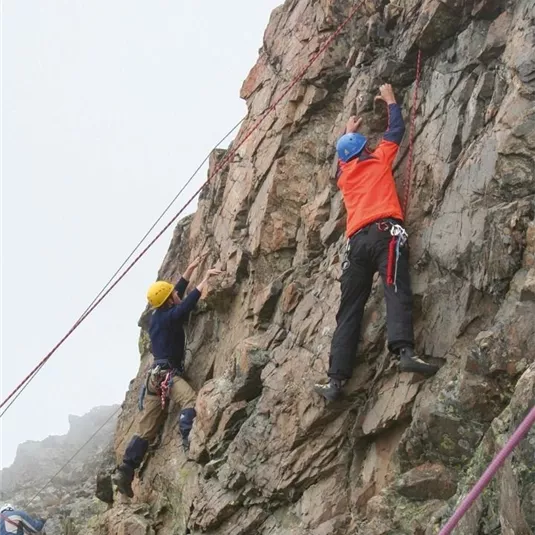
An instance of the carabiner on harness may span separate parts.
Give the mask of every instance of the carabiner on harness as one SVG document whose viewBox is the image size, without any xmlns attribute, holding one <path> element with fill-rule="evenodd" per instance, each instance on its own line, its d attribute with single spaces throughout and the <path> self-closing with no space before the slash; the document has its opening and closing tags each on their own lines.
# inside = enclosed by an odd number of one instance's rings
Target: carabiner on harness
<svg viewBox="0 0 535 535">
<path fill-rule="evenodd" d="M 402 246 L 404 246 L 408 239 L 408 234 L 402 226 L 398 224 L 395 224 L 390 227 L 390 233 L 392 237 L 390 241 L 389 246 L 387 265 L 387 285 L 394 285 L 395 292 L 397 293 L 397 280 L 398 266 L 400 255 L 400 250 Z"/>
<path fill-rule="evenodd" d="M 350 241 L 348 238 L 343 256 L 343 260 L 341 266 L 342 271 L 344 271 L 348 269 L 350 265 L 349 257 L 350 255 Z"/>
<path fill-rule="evenodd" d="M 393 237 L 398 237 L 398 241 L 400 241 L 402 247 L 405 244 L 408 239 L 408 234 L 404 228 L 400 225 L 399 224 L 395 224 L 390 227 L 390 232 Z"/>
</svg>

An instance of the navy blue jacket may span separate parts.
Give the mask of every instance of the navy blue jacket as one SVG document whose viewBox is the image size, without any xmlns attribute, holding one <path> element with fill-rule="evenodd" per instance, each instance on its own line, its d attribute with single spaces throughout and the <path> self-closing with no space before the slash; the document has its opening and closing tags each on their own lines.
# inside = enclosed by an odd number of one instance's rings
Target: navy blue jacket
<svg viewBox="0 0 535 535">
<path fill-rule="evenodd" d="M 184 325 L 188 320 L 190 312 L 194 309 L 202 294 L 195 287 L 180 304 L 165 308 L 159 308 L 154 311 L 151 320 L 149 331 L 153 355 L 156 360 L 168 360 L 171 367 L 183 370 L 185 354 L 185 338 Z M 180 298 L 182 299 L 189 282 L 182 277 L 175 287 Z"/>
</svg>

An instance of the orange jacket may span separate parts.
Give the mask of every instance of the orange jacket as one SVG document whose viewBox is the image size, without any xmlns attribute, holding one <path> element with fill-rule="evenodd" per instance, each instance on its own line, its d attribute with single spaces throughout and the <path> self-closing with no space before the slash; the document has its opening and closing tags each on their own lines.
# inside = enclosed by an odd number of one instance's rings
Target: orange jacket
<svg viewBox="0 0 535 535">
<path fill-rule="evenodd" d="M 400 108 L 396 103 L 389 106 L 389 126 L 382 140 L 373 153 L 365 151 L 358 157 L 346 163 L 339 161 L 340 173 L 337 184 L 343 195 L 347 216 L 346 236 L 350 237 L 359 230 L 373 222 L 385 218 L 403 220 L 403 215 L 392 172 L 392 166 L 398 151 L 400 142 L 404 132 L 404 126 Z"/>
</svg>

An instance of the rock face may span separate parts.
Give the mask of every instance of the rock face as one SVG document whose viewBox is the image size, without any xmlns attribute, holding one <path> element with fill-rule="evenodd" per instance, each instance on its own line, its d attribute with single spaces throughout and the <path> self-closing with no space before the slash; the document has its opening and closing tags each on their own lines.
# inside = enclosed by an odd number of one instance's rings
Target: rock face
<svg viewBox="0 0 535 535">
<path fill-rule="evenodd" d="M 208 254 L 198 273 L 217 262 L 226 274 L 208 292 L 189 326 L 189 380 L 199 392 L 191 452 L 194 461 L 186 461 L 178 443 L 175 407 L 163 430 L 160 445 L 147 459 L 135 484 L 136 498 L 131 502 L 119 499 L 92 529 L 98 534 L 328 535 L 434 534 L 535 401 L 535 8 L 534 0 L 405 0 L 394 2 L 365 0 L 353 21 L 239 150 L 229 167 L 216 175 L 202 193 L 197 212 L 179 224 L 158 276 L 175 278 L 195 254 Z M 338 280 L 344 241 L 344 207 L 335 183 L 335 142 L 350 114 L 356 112 L 364 118 L 364 131 L 375 143 L 385 125 L 384 109 L 372 103 L 381 82 L 392 82 L 407 119 L 410 114 L 418 49 L 423 50 L 423 67 L 415 125 L 414 173 L 407 222 L 411 246 L 417 349 L 443 366 L 435 377 L 424 382 L 420 377 L 399 373 L 385 347 L 385 313 L 380 282 L 373 286 L 355 369 L 345 401 L 330 407 L 310 392 L 313 383 L 325 376 L 339 296 Z M 347 0 L 288 0 L 271 15 L 257 63 L 242 86 L 241 96 L 247 101 L 249 116 L 238 136 L 240 140 L 356 4 Z M 463 521 L 459 535 L 535 533 L 535 428 Z M 139 417 L 136 406 L 137 392 L 151 359 L 143 315 L 140 371 L 127 395 L 116 433 L 115 450 L 119 459 Z M 400 188 L 406 173 L 409 137 L 407 133 L 395 168 Z M 211 170 L 225 153 L 219 150 L 212 157 Z"/>
<path fill-rule="evenodd" d="M 102 468 L 109 469 L 114 463 L 113 451 L 111 447 L 119 406 L 107 406 L 94 408 L 84 416 L 69 416 L 69 432 L 62 436 L 51 436 L 42 441 L 29 441 L 19 445 L 14 463 L 9 467 L 0 471 L 0 501 L 10 502 L 29 512 L 49 519 L 46 525 L 48 533 L 60 535 L 73 535 L 82 531 L 88 520 L 107 508 L 95 498 L 95 474 Z M 106 420 L 108 422 L 99 430 Z M 91 441 L 87 442 L 93 434 Z"/>
</svg>

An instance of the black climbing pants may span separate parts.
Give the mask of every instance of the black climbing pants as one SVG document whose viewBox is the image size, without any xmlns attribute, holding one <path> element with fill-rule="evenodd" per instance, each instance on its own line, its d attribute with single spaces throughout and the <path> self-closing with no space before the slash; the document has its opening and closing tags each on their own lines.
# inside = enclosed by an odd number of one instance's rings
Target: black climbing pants
<svg viewBox="0 0 535 535">
<path fill-rule="evenodd" d="M 361 325 L 365 306 L 371 291 L 374 273 L 378 270 L 383 282 L 387 311 L 388 348 L 394 353 L 403 347 L 413 346 L 412 294 L 409 269 L 407 244 L 401 247 L 396 279 L 397 291 L 393 285 L 387 285 L 387 277 L 389 246 L 391 238 L 390 225 L 382 222 L 371 224 L 353 235 L 349 241 L 348 264 L 343 270 L 341 280 L 341 300 L 336 319 L 337 325 L 332 341 L 328 375 L 333 378 L 342 380 L 350 378 L 356 362 L 356 354 L 361 331 Z"/>
</svg>

